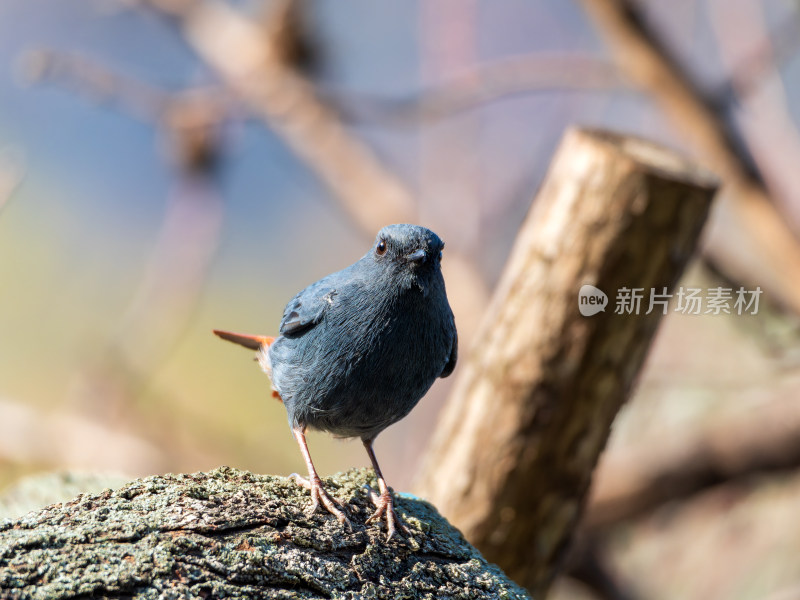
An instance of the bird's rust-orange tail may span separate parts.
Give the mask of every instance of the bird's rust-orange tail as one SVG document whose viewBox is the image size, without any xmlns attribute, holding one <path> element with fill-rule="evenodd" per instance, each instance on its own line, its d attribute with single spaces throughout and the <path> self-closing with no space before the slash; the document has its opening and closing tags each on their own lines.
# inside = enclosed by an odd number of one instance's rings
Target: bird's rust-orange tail
<svg viewBox="0 0 800 600">
<path fill-rule="evenodd" d="M 247 334 L 243 334 L 214 329 L 213 333 L 222 339 L 238 344 L 249 349 L 257 351 L 263 348 L 268 347 L 274 342 L 275 338 L 270 336 L 264 336 Z M 282 403 L 283 401 L 278 392 L 274 389 L 271 394 Z"/>
<path fill-rule="evenodd" d="M 214 329 L 213 333 L 222 339 L 232 342 L 253 350 L 258 350 L 263 347 L 269 347 L 274 341 L 275 337 L 257 335 L 243 334 Z"/>
</svg>

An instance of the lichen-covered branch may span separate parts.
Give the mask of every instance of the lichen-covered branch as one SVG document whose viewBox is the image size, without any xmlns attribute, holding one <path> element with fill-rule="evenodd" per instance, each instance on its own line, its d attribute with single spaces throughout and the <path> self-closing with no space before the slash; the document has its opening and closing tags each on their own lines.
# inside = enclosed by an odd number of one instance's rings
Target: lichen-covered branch
<svg viewBox="0 0 800 600">
<path fill-rule="evenodd" d="M 149 477 L 97 495 L 83 495 L 68 503 L 53 505 L 14 521 L 0 521 L 0 598 L 54 600 L 79 597 L 132 598 L 308 598 L 403 598 L 524 599 L 529 597 L 496 567 L 487 563 L 429 504 L 411 497 L 399 496 L 397 505 L 414 535 L 385 543 L 385 532 L 377 525 L 363 524 L 373 509 L 363 485 L 374 483 L 368 470 L 354 470 L 328 480 L 328 489 L 346 504 L 353 524 L 352 532 L 345 531 L 335 518 L 322 512 L 307 516 L 308 494 L 289 478 L 257 475 L 225 467 L 206 473 Z"/>
</svg>

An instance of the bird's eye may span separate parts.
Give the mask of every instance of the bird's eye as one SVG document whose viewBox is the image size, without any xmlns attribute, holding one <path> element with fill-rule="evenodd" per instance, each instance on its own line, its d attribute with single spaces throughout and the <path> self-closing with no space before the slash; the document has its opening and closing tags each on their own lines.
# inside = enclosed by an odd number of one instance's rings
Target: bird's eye
<svg viewBox="0 0 800 600">
<path fill-rule="evenodd" d="M 381 240 L 376 247 L 376 253 L 381 256 L 385 254 L 387 250 L 387 246 L 384 240 Z"/>
</svg>

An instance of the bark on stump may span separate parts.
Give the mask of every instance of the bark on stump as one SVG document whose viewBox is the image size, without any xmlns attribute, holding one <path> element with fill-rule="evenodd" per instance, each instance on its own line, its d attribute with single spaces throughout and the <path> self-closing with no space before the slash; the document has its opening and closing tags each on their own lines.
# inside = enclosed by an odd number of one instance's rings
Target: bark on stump
<svg viewBox="0 0 800 600">
<path fill-rule="evenodd" d="M 599 132 L 572 130 L 565 136 L 533 208 L 521 230 L 473 349 L 466 357 L 426 461 L 419 487 L 420 494 L 429 499 L 492 561 L 498 563 L 513 579 L 539 594 L 544 592 L 559 568 L 572 533 L 581 514 L 594 467 L 608 437 L 612 420 L 631 390 L 663 312 L 659 304 L 648 315 L 649 291 L 671 291 L 693 252 L 717 185 L 713 177 L 669 150 L 638 139 Z M 579 313 L 579 289 L 589 283 L 609 294 L 606 311 L 586 318 Z M 622 288 L 642 288 L 645 294 L 639 314 L 615 314 L 614 295 Z"/>
<path fill-rule="evenodd" d="M 352 470 L 327 480 L 328 489 L 346 505 L 354 529 L 348 533 L 331 515 L 320 513 L 305 515 L 309 494 L 289 478 L 262 476 L 225 467 L 206 473 L 149 477 L 100 494 L 80 496 L 70 502 L 53 505 L 16 520 L 0 521 L 0 597 L 18 599 L 105 598 L 392 598 L 491 598 L 523 599 L 529 596 L 493 565 L 488 564 L 426 501 L 399 495 L 397 505 L 413 536 L 385 543 L 385 527 L 363 524 L 373 509 L 363 485 L 375 483 L 370 470 Z"/>
</svg>

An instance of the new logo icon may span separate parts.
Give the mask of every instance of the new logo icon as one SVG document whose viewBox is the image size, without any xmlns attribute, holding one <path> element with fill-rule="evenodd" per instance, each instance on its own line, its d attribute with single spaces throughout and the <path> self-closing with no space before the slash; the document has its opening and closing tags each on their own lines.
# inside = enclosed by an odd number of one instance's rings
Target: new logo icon
<svg viewBox="0 0 800 600">
<path fill-rule="evenodd" d="M 588 317 L 592 316 L 600 312 L 604 311 L 608 303 L 608 297 L 603 291 L 592 285 L 586 284 L 581 287 L 579 291 L 579 311 L 583 316 Z"/>
</svg>

